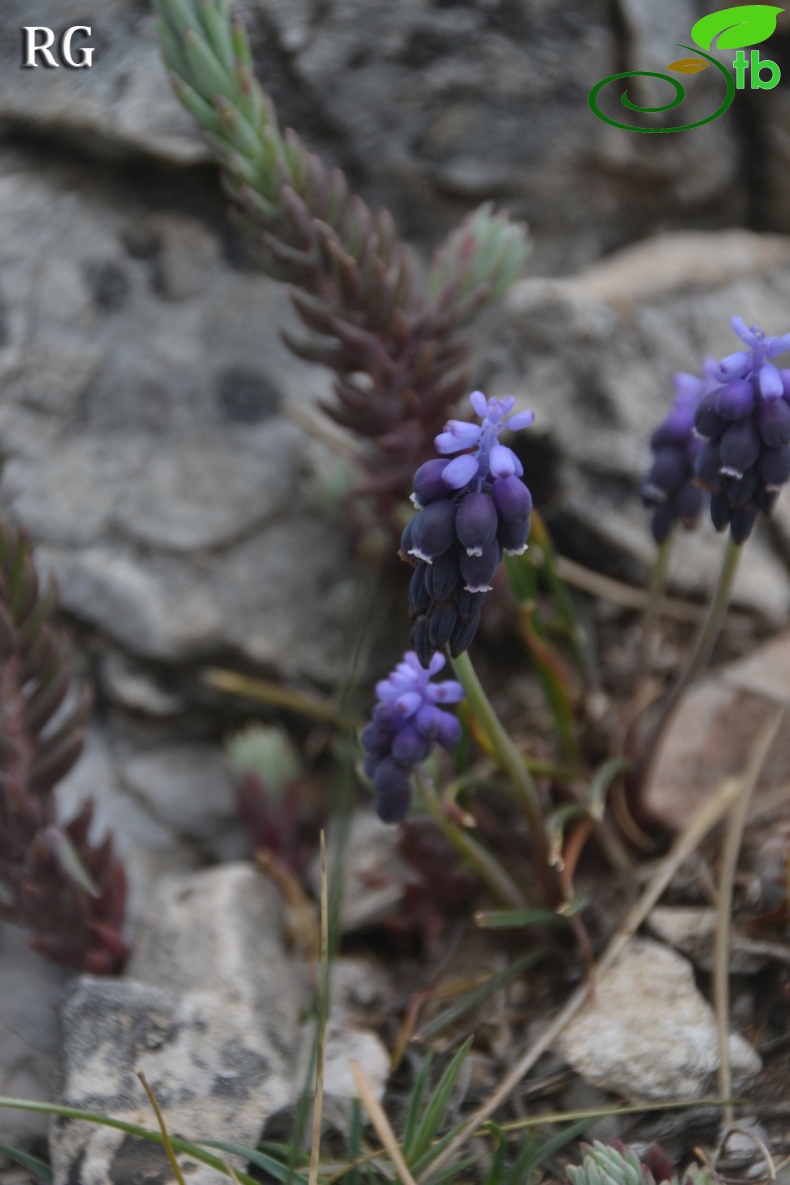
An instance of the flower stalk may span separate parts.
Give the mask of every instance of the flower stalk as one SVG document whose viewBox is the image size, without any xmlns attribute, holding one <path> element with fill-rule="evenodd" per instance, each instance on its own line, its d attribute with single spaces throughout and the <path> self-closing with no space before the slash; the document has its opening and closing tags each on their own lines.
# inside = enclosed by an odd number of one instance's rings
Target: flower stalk
<svg viewBox="0 0 790 1185">
<path fill-rule="evenodd" d="M 502 866 L 467 830 L 451 820 L 443 806 L 430 777 L 425 772 L 422 767 L 418 767 L 413 774 L 423 805 L 444 836 L 476 872 L 495 898 L 503 907 L 521 909 L 527 905 L 524 895 Z"/>
<path fill-rule="evenodd" d="M 542 808 L 535 783 L 521 755 L 506 731 L 489 700 L 475 671 L 468 652 L 450 659 L 454 672 L 465 693 L 470 709 L 487 738 L 493 753 L 509 777 L 528 824 L 537 868 L 546 889 L 550 888 L 550 843 L 544 821 Z M 552 885 L 550 897 L 554 896 Z"/>
</svg>

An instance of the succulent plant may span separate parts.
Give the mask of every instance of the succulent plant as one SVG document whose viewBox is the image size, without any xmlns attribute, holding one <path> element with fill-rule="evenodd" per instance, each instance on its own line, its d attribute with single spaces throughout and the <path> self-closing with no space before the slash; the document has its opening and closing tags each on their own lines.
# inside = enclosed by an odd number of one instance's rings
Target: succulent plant
<svg viewBox="0 0 790 1185">
<path fill-rule="evenodd" d="M 656 1185 L 665 1182 L 669 1185 L 721 1185 L 721 1180 L 712 1168 L 693 1164 L 679 1174 L 674 1174 L 664 1154 L 649 1156 L 650 1161 L 657 1167 L 657 1177 L 647 1164 L 641 1162 L 634 1150 L 619 1141 L 607 1146 L 598 1140 L 591 1145 L 583 1145 L 584 1155 L 581 1166 L 567 1166 L 566 1174 L 571 1185 Z M 651 1149 L 652 1153 L 661 1150 Z"/>
<path fill-rule="evenodd" d="M 128 952 L 121 934 L 127 882 L 110 837 L 95 845 L 90 838 L 93 804 L 86 801 L 75 818 L 65 824 L 58 823 L 53 792 L 56 783 L 74 766 L 82 751 L 91 697 L 73 681 L 69 648 L 54 622 L 56 595 L 53 581 L 42 591 L 34 564 L 32 545 L 26 533 L 0 520 L 0 919 L 32 930 L 31 946 L 57 963 L 100 974 L 119 971 Z"/>
<path fill-rule="evenodd" d="M 374 497 L 386 522 L 394 498 L 406 496 L 415 461 L 423 460 L 450 407 L 468 388 L 468 348 L 458 332 L 485 304 L 498 298 L 522 270 L 528 251 L 525 229 L 485 204 L 469 216 L 439 248 L 423 282 L 398 238 L 388 210 L 373 212 L 350 189 L 344 175 L 307 150 L 292 130 L 280 131 L 272 103 L 254 75 L 250 48 L 242 22 L 230 20 L 224 0 L 155 0 L 161 44 L 176 94 L 204 129 L 222 167 L 224 184 L 239 220 L 254 236 L 269 274 L 292 285 L 291 299 L 311 338 L 283 337 L 296 354 L 334 369 L 336 401 L 324 409 L 336 421 L 374 443 L 365 458 L 367 472 L 357 491 Z"/>
</svg>

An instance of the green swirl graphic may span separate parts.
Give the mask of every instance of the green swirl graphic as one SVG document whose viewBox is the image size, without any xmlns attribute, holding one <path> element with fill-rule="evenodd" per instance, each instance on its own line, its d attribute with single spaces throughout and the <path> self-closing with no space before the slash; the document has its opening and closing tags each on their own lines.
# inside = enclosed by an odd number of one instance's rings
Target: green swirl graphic
<svg viewBox="0 0 790 1185">
<path fill-rule="evenodd" d="M 662 134 L 679 132 L 699 127 L 721 116 L 731 105 L 735 96 L 735 83 L 728 70 L 714 58 L 700 50 L 697 46 L 689 46 L 676 43 L 680 47 L 705 58 L 724 76 L 727 90 L 723 102 L 713 114 L 696 122 L 673 127 L 638 127 L 611 119 L 601 111 L 598 105 L 598 93 L 608 84 L 619 80 L 637 77 L 648 77 L 657 78 L 668 82 L 675 88 L 675 97 L 669 103 L 655 107 L 640 106 L 631 102 L 628 98 L 626 88 L 620 96 L 621 103 L 630 110 L 639 113 L 656 113 L 671 110 L 680 105 L 685 98 L 685 91 L 680 82 L 666 74 L 650 71 L 626 71 L 609 76 L 596 84 L 591 90 L 588 97 L 588 103 L 594 115 L 612 126 L 629 131 L 651 134 Z"/>
</svg>

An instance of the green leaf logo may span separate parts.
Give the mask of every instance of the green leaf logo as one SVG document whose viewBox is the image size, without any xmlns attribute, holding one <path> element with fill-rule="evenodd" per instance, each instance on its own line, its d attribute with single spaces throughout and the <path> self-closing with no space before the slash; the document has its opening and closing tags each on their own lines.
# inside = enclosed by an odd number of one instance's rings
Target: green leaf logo
<svg viewBox="0 0 790 1185">
<path fill-rule="evenodd" d="M 712 13 L 698 20 L 691 29 L 691 37 L 702 49 L 738 49 L 762 43 L 774 33 L 778 15 L 785 9 L 763 4 L 753 4 L 732 7 Z"/>
</svg>

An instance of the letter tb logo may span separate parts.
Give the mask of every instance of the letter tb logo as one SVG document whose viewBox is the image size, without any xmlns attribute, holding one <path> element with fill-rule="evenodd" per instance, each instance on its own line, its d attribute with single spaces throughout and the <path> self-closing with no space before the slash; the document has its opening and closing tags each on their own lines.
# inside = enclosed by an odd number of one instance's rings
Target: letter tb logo
<svg viewBox="0 0 790 1185">
<path fill-rule="evenodd" d="M 724 83 L 726 93 L 718 108 L 712 114 L 688 123 L 675 123 L 668 126 L 642 126 L 614 117 L 618 112 L 610 106 L 609 113 L 601 108 L 599 95 L 611 83 L 621 83 L 641 77 L 661 80 L 670 86 L 675 95 L 668 102 L 652 107 L 638 104 L 629 98 L 627 88 L 621 88 L 620 103 L 624 108 L 639 115 L 654 115 L 675 110 L 685 99 L 685 89 L 677 79 L 656 71 L 628 70 L 609 76 L 593 86 L 588 97 L 589 108 L 596 117 L 612 126 L 627 131 L 656 134 L 680 132 L 700 127 L 719 117 L 730 107 L 738 90 L 744 90 L 748 85 L 751 90 L 770 90 L 778 85 L 781 75 L 779 64 L 767 58 L 761 58 L 758 49 L 752 49 L 748 57 L 743 49 L 763 43 L 774 33 L 778 17 L 785 9 L 766 4 L 735 5 L 712 13 L 698 20 L 691 29 L 692 46 L 678 43 L 679 47 L 695 54 L 672 62 L 665 68 L 673 73 L 688 75 L 713 67 Z M 738 50 L 732 62 L 733 78 L 728 69 L 711 53 Z"/>
<path fill-rule="evenodd" d="M 74 69 L 91 67 L 94 48 L 89 46 L 73 47 L 73 40 L 76 34 L 91 36 L 91 27 L 75 25 L 66 29 L 61 36 L 57 54 L 51 49 L 55 42 L 55 33 L 47 26 L 31 26 L 22 28 L 22 68 L 36 68 L 42 64 L 48 68 L 56 68 L 62 65 Z"/>
</svg>

